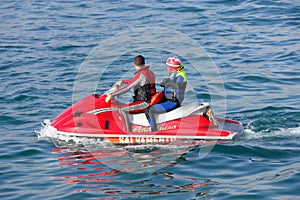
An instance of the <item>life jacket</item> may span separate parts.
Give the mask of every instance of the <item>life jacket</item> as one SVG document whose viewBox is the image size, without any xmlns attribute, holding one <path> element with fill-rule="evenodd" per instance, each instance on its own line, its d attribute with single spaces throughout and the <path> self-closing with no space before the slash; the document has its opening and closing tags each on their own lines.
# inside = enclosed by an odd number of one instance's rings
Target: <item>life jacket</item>
<svg viewBox="0 0 300 200">
<path fill-rule="evenodd" d="M 164 88 L 164 95 L 167 100 L 177 101 L 181 104 L 184 99 L 184 95 L 187 83 L 187 79 L 185 71 L 182 68 L 181 70 L 173 72 L 170 76 L 169 78 L 164 79 L 164 80 L 161 84 Z M 180 76 L 184 79 L 182 81 L 178 81 L 178 79 Z"/>
<path fill-rule="evenodd" d="M 140 84 L 135 86 L 134 89 L 134 97 L 133 95 L 134 101 L 141 101 L 150 102 L 152 96 L 156 94 L 155 81 L 155 77 L 154 73 L 150 70 L 149 71 L 149 66 L 145 66 L 140 70 L 135 73 L 141 73 L 145 76 L 146 80 L 145 79 L 145 84 L 141 85 Z"/>
</svg>

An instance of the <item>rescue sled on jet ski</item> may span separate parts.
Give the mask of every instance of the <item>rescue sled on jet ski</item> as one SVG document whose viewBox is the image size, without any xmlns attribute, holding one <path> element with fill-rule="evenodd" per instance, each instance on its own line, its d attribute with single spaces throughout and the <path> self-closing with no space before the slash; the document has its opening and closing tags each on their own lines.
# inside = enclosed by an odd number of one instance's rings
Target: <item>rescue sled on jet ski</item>
<svg viewBox="0 0 300 200">
<path fill-rule="evenodd" d="M 106 94 L 91 94 L 68 108 L 53 120 L 50 124 L 50 129 L 56 133 L 54 134 L 67 136 L 100 138 L 102 140 L 106 140 L 116 144 L 152 144 L 169 143 L 173 141 L 186 140 L 230 140 L 243 132 L 242 123 L 232 120 L 220 118 L 215 118 L 208 103 L 183 105 L 176 109 L 168 112 L 155 115 L 158 128 L 158 132 L 151 132 L 149 124 L 144 113 L 132 114 L 128 114 L 127 118 L 129 119 L 132 131 L 126 131 L 126 126 L 120 111 L 123 104 L 114 99 L 107 103 L 105 102 Z"/>
</svg>

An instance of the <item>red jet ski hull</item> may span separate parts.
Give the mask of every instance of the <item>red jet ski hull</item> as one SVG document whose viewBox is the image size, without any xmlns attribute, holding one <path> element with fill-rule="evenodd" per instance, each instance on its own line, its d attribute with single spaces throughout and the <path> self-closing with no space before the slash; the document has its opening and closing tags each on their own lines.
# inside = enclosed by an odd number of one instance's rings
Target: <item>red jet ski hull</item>
<svg viewBox="0 0 300 200">
<path fill-rule="evenodd" d="M 210 106 L 206 105 L 199 106 L 193 110 L 187 111 L 188 106 L 164 114 L 160 116 L 161 121 L 158 125 L 158 132 L 151 132 L 145 118 L 144 113 L 136 114 L 129 114 L 132 119 L 130 132 L 125 130 L 124 120 L 119 110 L 122 105 L 119 101 L 113 100 L 108 103 L 105 102 L 105 95 L 94 94 L 86 97 L 68 108 L 52 121 L 50 125 L 55 133 L 59 135 L 81 137 L 87 137 L 100 138 L 116 144 L 145 144 L 168 143 L 180 140 L 230 140 L 243 132 L 243 128 L 240 122 L 232 120 L 217 118 L 219 124 L 217 127 L 204 115 L 205 111 Z M 165 118 L 170 118 L 170 120 L 165 120 Z M 177 114 L 182 117 L 176 117 Z"/>
</svg>

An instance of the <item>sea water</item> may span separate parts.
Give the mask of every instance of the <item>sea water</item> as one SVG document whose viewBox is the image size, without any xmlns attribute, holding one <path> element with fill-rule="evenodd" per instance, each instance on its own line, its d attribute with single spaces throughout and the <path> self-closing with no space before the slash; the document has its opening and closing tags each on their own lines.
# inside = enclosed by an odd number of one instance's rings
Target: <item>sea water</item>
<svg viewBox="0 0 300 200">
<path fill-rule="evenodd" d="M 299 199 L 300 157 L 300 92 L 300 45 L 300 5 L 298 1 L 212 0 L 196 1 L 98 1 L 39 1 L 35 0 L 17 1 L 3 1 L 0 5 L 0 50 L 1 54 L 0 67 L 1 94 L 0 105 L 1 140 L 0 145 L 0 199 L 231 199 Z M 46 118 L 52 120 L 75 101 L 92 92 L 104 93 L 117 80 L 132 77 L 134 70 L 131 62 L 136 54 L 142 54 L 155 73 L 158 83 L 167 75 L 165 61 L 168 56 L 176 54 L 181 58 L 187 72 L 188 84 L 185 102 L 193 101 L 210 102 L 216 114 L 242 122 L 245 129 L 245 134 L 229 142 L 188 142 L 166 146 L 129 146 L 117 147 L 102 141 L 92 140 L 80 141 L 74 139 L 60 140 L 47 136 L 41 124 Z"/>
</svg>

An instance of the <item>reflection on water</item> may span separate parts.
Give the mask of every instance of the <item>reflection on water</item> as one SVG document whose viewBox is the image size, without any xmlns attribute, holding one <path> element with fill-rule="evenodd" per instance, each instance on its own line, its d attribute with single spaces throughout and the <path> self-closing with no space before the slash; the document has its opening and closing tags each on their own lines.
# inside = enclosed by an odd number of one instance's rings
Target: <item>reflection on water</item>
<svg viewBox="0 0 300 200">
<path fill-rule="evenodd" d="M 60 140 L 55 140 L 55 144 L 60 148 L 55 148 L 55 152 L 64 153 L 68 154 L 58 159 L 68 166 L 72 165 L 93 164 L 98 164 L 105 165 L 113 169 L 124 172 L 137 173 L 152 172 L 156 170 L 161 169 L 167 166 L 176 164 L 183 156 L 187 152 L 196 148 L 200 148 L 204 149 L 213 146 L 217 141 L 195 141 L 191 140 L 171 142 L 171 143 L 162 145 L 158 144 L 152 145 L 116 145 L 107 141 L 100 141 L 93 143 L 90 141 L 84 144 L 80 143 L 65 142 Z"/>
<path fill-rule="evenodd" d="M 58 159 L 60 162 L 59 167 L 63 169 L 69 169 L 63 175 L 55 178 L 70 184 L 76 184 L 77 187 L 76 192 L 100 193 L 104 195 L 112 196 L 116 195 L 126 197 L 128 194 L 132 199 L 136 195 L 150 195 L 157 194 L 164 195 L 176 193 L 193 193 L 193 197 L 207 195 L 208 191 L 197 189 L 217 184 L 208 179 L 203 180 L 199 180 L 199 178 L 174 174 L 173 172 L 169 172 L 167 168 L 176 166 L 178 163 L 186 161 L 185 154 L 190 151 L 201 148 L 202 145 L 208 145 L 208 142 L 201 141 L 186 141 L 181 148 L 177 145 L 161 146 L 114 146 L 104 145 L 100 148 L 99 146 L 94 146 L 93 152 L 91 146 L 87 147 L 90 149 L 78 148 L 72 148 L 60 147 L 54 148 L 54 153 L 59 155 Z M 185 180 L 180 184 L 174 184 L 173 180 Z M 169 184 L 161 184 L 160 179 L 165 180 Z"/>
</svg>

